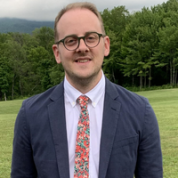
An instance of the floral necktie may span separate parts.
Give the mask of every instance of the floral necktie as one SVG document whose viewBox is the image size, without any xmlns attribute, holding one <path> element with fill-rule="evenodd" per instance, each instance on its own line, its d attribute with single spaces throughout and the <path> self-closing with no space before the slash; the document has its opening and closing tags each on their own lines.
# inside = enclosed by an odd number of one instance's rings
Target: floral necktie
<svg viewBox="0 0 178 178">
<path fill-rule="evenodd" d="M 90 136 L 90 125 L 89 116 L 87 108 L 89 98 L 86 96 L 80 96 L 77 100 L 80 105 L 81 108 L 80 119 L 78 123 L 77 133 L 76 142 L 75 158 L 74 171 L 74 178 L 88 178 L 89 176 L 89 154 Z"/>
</svg>

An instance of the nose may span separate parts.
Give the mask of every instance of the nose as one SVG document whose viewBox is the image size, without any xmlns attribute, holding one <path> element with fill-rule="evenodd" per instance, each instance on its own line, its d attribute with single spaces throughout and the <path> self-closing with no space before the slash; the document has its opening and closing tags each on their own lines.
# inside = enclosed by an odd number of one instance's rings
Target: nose
<svg viewBox="0 0 178 178">
<path fill-rule="evenodd" d="M 76 52 L 84 52 L 85 50 L 85 52 L 89 51 L 89 49 L 87 45 L 85 43 L 84 38 L 80 38 L 82 39 L 79 39 L 79 45 L 77 49 L 76 48 Z"/>
</svg>

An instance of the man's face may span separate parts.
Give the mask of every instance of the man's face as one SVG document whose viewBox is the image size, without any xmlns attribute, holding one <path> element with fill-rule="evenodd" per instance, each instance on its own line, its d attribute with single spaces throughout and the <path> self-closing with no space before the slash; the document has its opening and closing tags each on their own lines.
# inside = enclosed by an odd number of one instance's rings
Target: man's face
<svg viewBox="0 0 178 178">
<path fill-rule="evenodd" d="M 106 57 L 109 53 L 109 49 L 110 45 L 109 37 L 100 37 L 100 42 L 97 47 L 91 48 L 87 47 L 82 38 L 80 41 L 80 45 L 76 50 L 72 51 L 67 50 L 61 42 L 59 45 L 53 45 L 53 50 L 57 63 L 62 63 L 64 68 L 66 77 L 71 84 L 75 87 L 76 80 L 77 81 L 88 79 L 93 80 L 97 82 L 100 80 L 102 72 L 101 73 L 101 68 L 103 61 L 105 55 Z M 101 24 L 97 17 L 94 13 L 87 9 L 73 9 L 68 11 L 62 16 L 57 25 L 57 29 L 59 38 L 58 41 L 70 35 L 76 35 L 79 37 L 84 36 L 88 32 L 96 32 L 102 34 Z"/>
</svg>

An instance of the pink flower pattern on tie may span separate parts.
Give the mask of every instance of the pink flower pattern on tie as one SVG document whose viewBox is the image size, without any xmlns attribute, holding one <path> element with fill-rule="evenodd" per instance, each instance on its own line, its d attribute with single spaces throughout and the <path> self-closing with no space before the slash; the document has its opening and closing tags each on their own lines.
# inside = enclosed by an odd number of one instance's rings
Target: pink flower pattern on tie
<svg viewBox="0 0 178 178">
<path fill-rule="evenodd" d="M 87 108 L 89 98 L 86 96 L 80 96 L 77 100 L 81 107 L 80 119 L 78 123 L 77 133 L 76 142 L 75 160 L 74 173 L 74 178 L 88 178 L 89 176 L 89 153 L 90 137 L 89 116 Z"/>
</svg>

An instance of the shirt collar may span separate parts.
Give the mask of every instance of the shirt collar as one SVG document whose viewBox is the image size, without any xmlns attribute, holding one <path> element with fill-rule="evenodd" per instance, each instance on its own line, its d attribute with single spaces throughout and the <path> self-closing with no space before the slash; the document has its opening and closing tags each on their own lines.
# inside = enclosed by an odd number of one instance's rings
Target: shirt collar
<svg viewBox="0 0 178 178">
<path fill-rule="evenodd" d="M 95 107 L 98 103 L 101 97 L 104 95 L 105 91 L 105 78 L 103 73 L 102 72 L 102 76 L 100 80 L 96 86 L 91 90 L 87 93 L 85 95 L 90 98 L 92 106 Z M 65 97 L 67 100 L 72 106 L 73 108 L 76 104 L 76 101 L 79 96 L 83 94 L 75 88 L 67 81 L 66 77 L 65 76 L 64 83 L 64 93 Z"/>
</svg>

